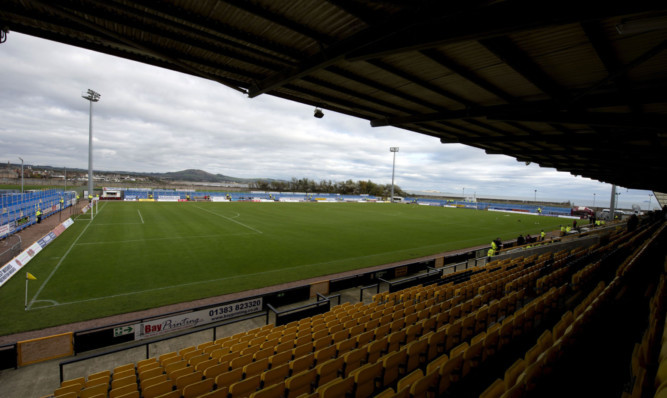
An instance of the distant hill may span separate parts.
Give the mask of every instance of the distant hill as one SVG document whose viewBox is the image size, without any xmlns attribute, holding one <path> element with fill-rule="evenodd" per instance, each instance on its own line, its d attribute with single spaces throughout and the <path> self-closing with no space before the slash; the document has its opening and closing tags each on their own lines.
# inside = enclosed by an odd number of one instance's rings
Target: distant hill
<svg viewBox="0 0 667 398">
<path fill-rule="evenodd" d="M 177 181 L 200 182 L 227 182 L 248 183 L 260 180 L 265 180 L 267 179 L 249 178 L 240 178 L 228 176 L 221 174 L 212 174 L 202 170 L 196 169 L 181 170 L 183 171 L 160 173 L 146 173 L 148 176 L 159 179 Z"/>
<path fill-rule="evenodd" d="M 196 169 L 189 169 L 180 171 L 161 173 L 152 172 L 110 171 L 94 170 L 94 173 L 103 175 L 108 174 L 115 174 L 148 177 L 158 180 L 173 181 L 196 182 L 209 182 L 214 183 L 229 182 L 242 183 L 246 184 L 258 181 L 272 182 L 281 180 L 266 178 L 240 178 L 228 176 L 221 174 L 212 174 L 202 170 Z M 51 166 L 38 165 L 34 165 L 33 168 L 41 170 L 50 170 L 62 173 L 65 169 Z M 69 172 L 87 173 L 87 169 L 68 168 Z M 20 168 L 20 164 L 11 166 Z"/>
</svg>

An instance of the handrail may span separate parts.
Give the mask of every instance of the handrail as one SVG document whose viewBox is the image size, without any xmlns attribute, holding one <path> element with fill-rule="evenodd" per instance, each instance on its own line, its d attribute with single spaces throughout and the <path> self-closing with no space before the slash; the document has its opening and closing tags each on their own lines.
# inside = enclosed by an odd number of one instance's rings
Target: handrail
<svg viewBox="0 0 667 398">
<path fill-rule="evenodd" d="M 232 319 L 224 320 L 218 323 L 206 325 L 198 328 L 189 329 L 185 331 L 179 332 L 166 336 L 127 346 L 120 347 L 100 353 L 92 354 L 82 357 L 66 360 L 59 363 L 60 375 L 60 382 L 64 381 L 63 374 L 63 369 L 65 365 L 76 363 L 95 358 L 143 346 L 146 346 L 146 359 L 149 359 L 149 345 L 195 333 L 211 329 L 213 329 L 213 337 L 212 341 L 215 341 L 217 336 L 216 329 L 219 327 L 238 322 L 244 321 L 262 316 L 264 316 L 263 312 L 269 312 L 267 311 L 259 311 L 261 312 Z"/>
<path fill-rule="evenodd" d="M 363 286 L 360 289 L 360 297 L 359 302 L 363 302 L 363 294 L 364 290 L 369 289 L 375 287 L 377 288 L 376 294 L 378 294 L 380 291 L 380 283 L 379 283 L 371 285 Z"/>
<path fill-rule="evenodd" d="M 329 296 L 325 296 L 317 292 L 316 295 L 318 303 L 320 301 L 330 300 L 333 298 L 338 298 L 338 305 L 342 304 L 341 303 L 341 294 L 336 294 Z M 322 300 L 319 299 L 322 298 Z"/>
</svg>

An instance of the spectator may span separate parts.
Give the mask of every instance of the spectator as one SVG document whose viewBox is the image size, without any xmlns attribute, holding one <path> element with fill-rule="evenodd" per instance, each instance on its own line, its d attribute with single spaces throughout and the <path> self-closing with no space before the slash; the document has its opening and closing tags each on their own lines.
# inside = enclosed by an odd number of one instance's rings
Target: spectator
<svg viewBox="0 0 667 398">
<path fill-rule="evenodd" d="M 517 246 L 521 246 L 525 244 L 525 238 L 520 234 L 517 239 Z"/>
</svg>

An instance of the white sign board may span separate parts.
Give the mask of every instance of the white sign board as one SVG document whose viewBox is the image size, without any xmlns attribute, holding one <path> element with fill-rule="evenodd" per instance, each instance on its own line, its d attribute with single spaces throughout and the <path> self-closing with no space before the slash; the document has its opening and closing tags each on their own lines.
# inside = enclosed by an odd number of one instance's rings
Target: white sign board
<svg viewBox="0 0 667 398">
<path fill-rule="evenodd" d="M 135 340 L 150 338 L 159 336 L 178 331 L 204 325 L 239 316 L 261 311 L 263 304 L 263 298 L 252 299 L 223 305 L 216 307 L 149 321 L 134 325 Z"/>
</svg>

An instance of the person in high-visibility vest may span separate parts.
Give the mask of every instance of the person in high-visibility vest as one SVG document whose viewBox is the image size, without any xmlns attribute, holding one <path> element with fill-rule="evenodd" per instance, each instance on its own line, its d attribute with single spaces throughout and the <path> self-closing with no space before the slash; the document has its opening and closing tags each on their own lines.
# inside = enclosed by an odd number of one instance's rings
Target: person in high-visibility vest
<svg viewBox="0 0 667 398">
<path fill-rule="evenodd" d="M 88 196 L 89 202 L 92 202 L 93 197 L 92 194 L 89 194 Z"/>
<path fill-rule="evenodd" d="M 567 226 L 566 230 L 566 234 L 569 234 L 571 232 L 572 228 L 573 227 Z"/>
<path fill-rule="evenodd" d="M 36 217 L 37 223 L 41 223 L 42 213 L 40 209 L 38 208 L 36 212 Z"/>
<path fill-rule="evenodd" d="M 64 200 L 61 196 L 60 200 L 61 210 L 64 208 Z"/>
<path fill-rule="evenodd" d="M 560 229 L 561 233 L 561 236 L 564 236 L 566 232 L 566 227 L 561 225 Z"/>
<path fill-rule="evenodd" d="M 543 229 L 540 234 L 540 240 L 543 241 L 545 240 L 546 235 Z"/>
<path fill-rule="evenodd" d="M 495 251 L 494 252 L 498 249 L 497 245 L 495 241 L 492 241 L 491 244 L 491 250 Z"/>
<path fill-rule="evenodd" d="M 542 210 L 539 206 L 537 210 L 538 215 L 541 215 L 542 211 Z"/>
<path fill-rule="evenodd" d="M 487 253 L 488 259 L 490 261 L 493 255 L 494 256 L 495 254 L 495 250 L 492 248 L 490 248 Z"/>
</svg>

